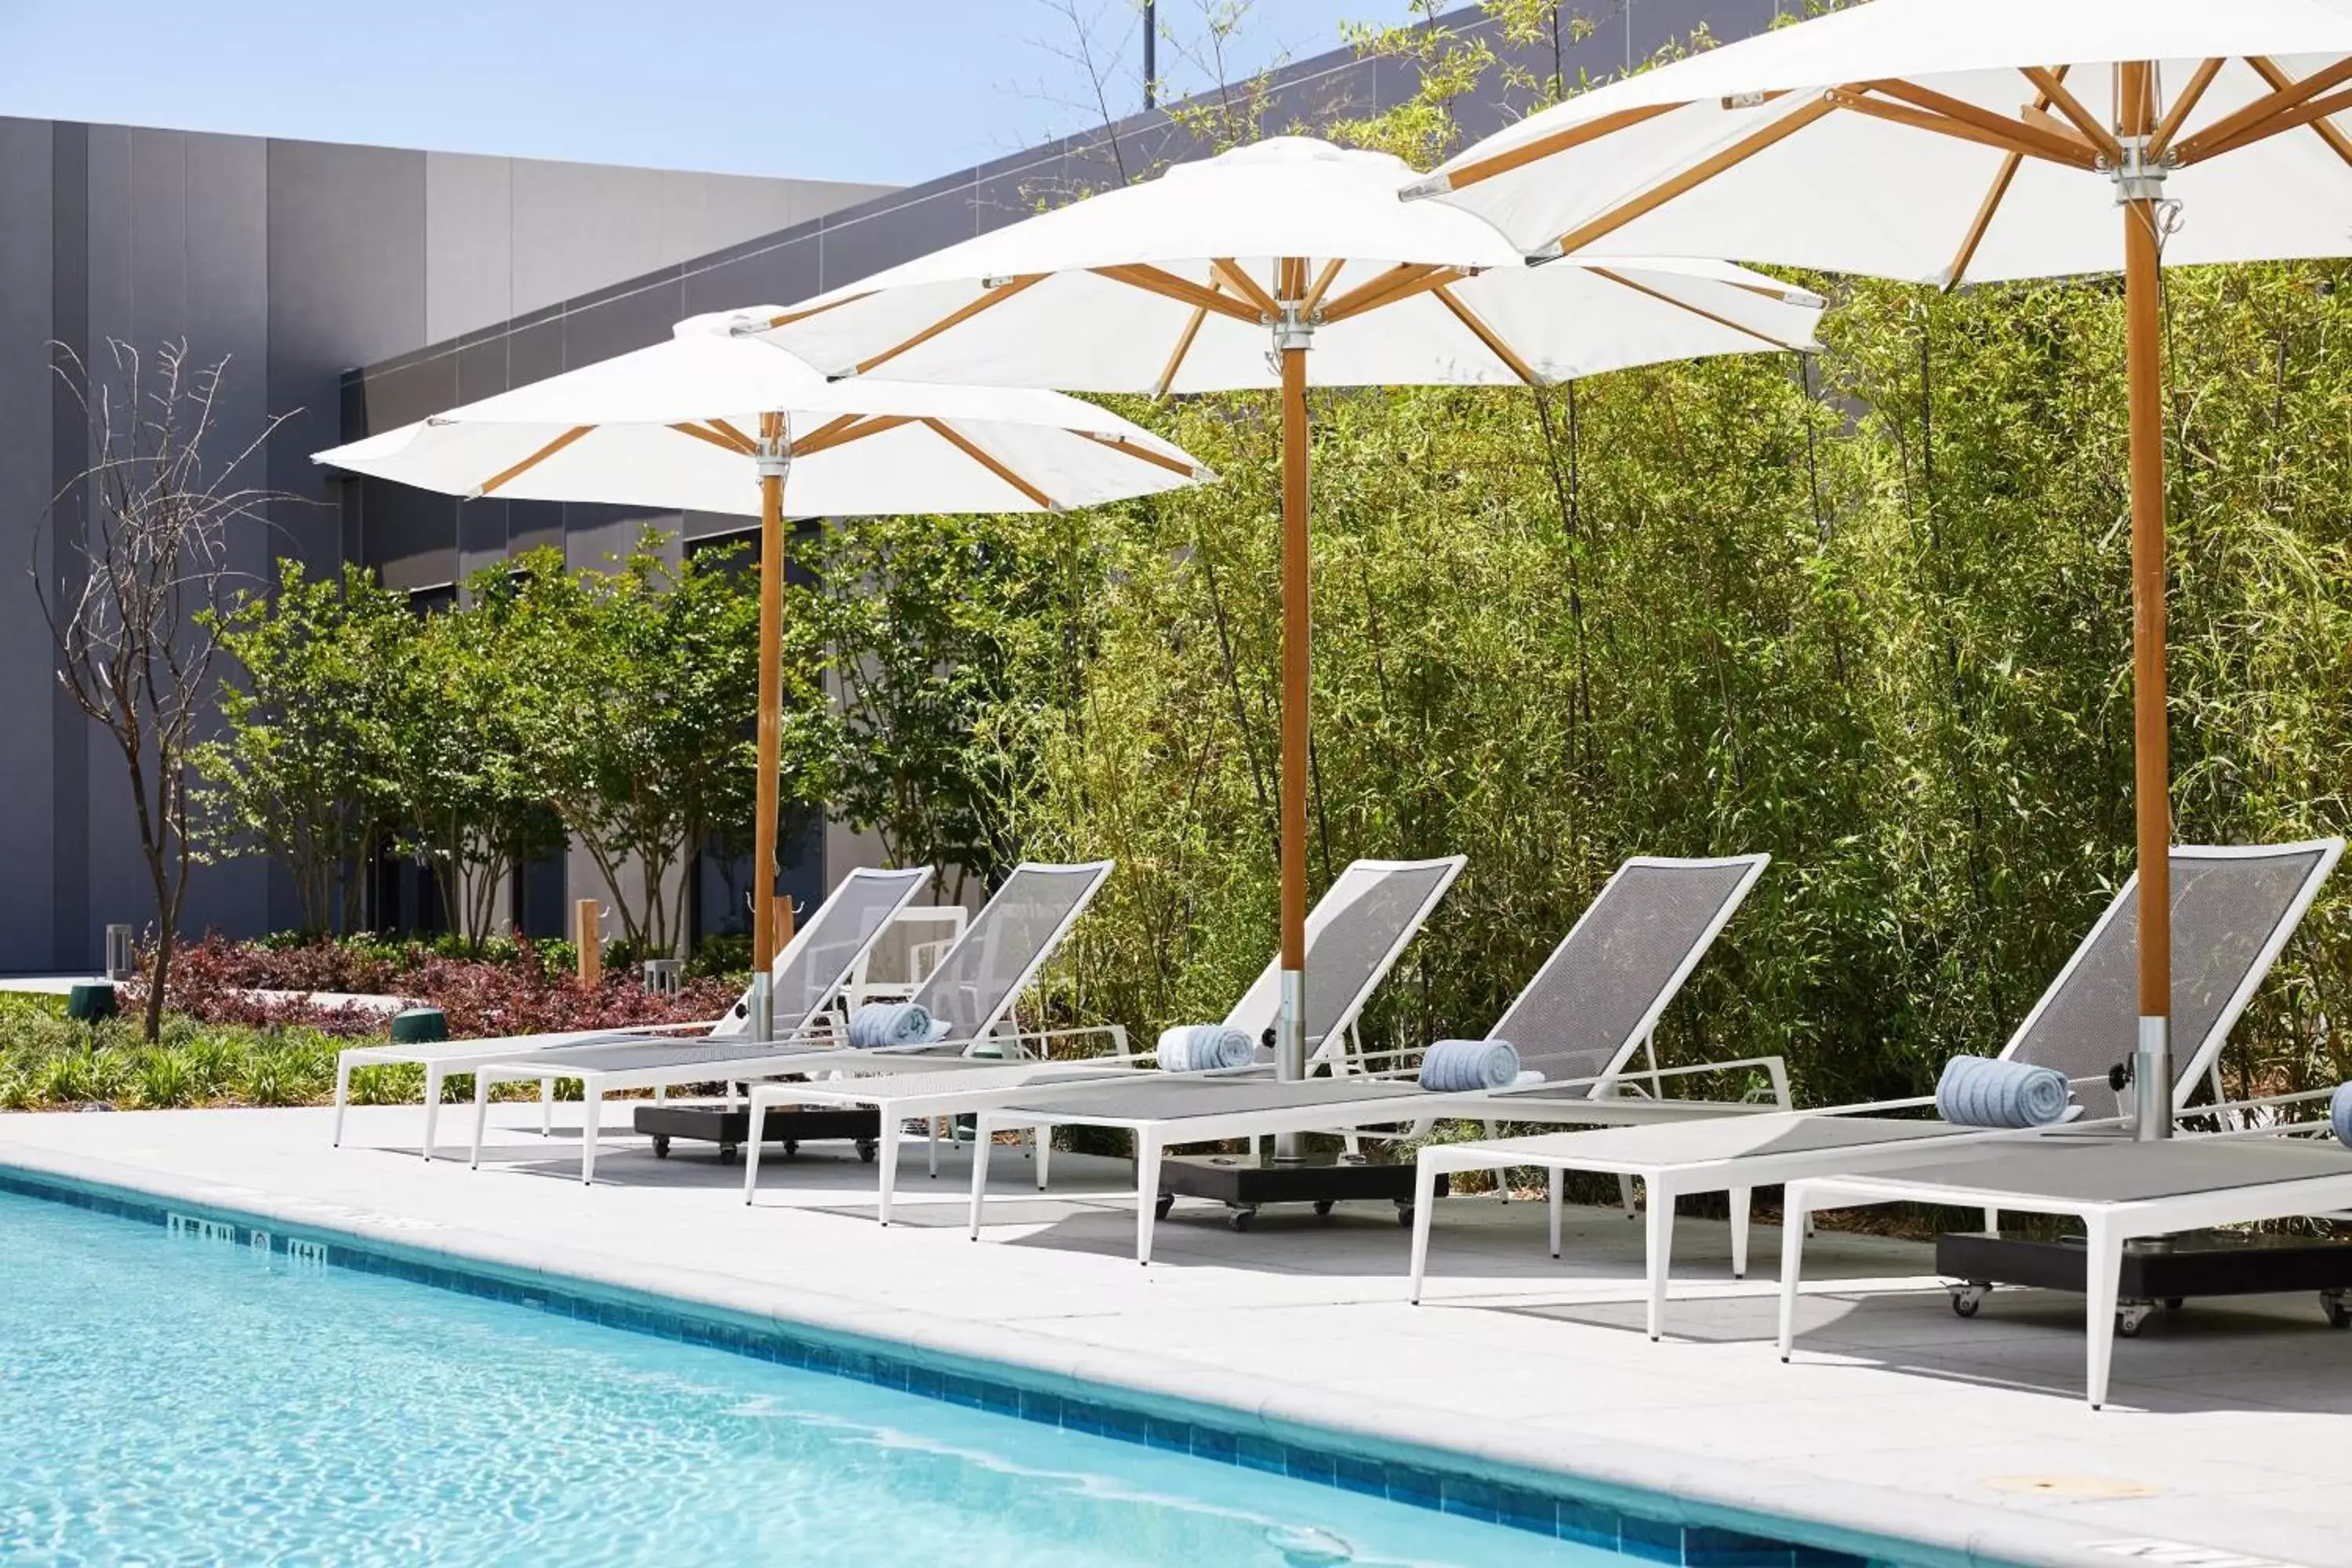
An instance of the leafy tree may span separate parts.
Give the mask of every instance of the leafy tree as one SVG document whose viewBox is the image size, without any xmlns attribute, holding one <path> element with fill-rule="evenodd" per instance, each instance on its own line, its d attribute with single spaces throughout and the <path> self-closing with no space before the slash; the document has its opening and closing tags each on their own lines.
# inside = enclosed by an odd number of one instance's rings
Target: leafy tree
<svg viewBox="0 0 2352 1568">
<path fill-rule="evenodd" d="M 275 593 L 243 595 L 221 621 L 223 646 L 241 668 L 244 679 L 223 685 L 219 695 L 223 733 L 194 752 L 204 788 L 204 858 L 215 860 L 260 851 L 279 859 L 291 873 L 305 931 L 350 931 L 359 923 L 364 868 L 372 863 L 386 826 L 386 760 L 378 751 L 391 675 L 406 657 L 417 626 L 399 597 L 383 589 L 364 569 L 347 564 L 340 578 L 309 578 L 299 560 L 281 559 Z"/>
<path fill-rule="evenodd" d="M 476 948 L 491 933 L 498 899 L 518 866 L 561 847 L 562 829 L 536 781 L 528 751 L 527 714 L 544 696 L 542 673 L 526 664 L 516 631 L 518 587 L 504 567 L 492 567 L 469 578 L 463 605 L 429 615 L 396 649 L 394 667 L 381 672 L 384 700 L 369 720 L 366 745 L 383 761 L 383 780 L 394 819 L 394 845 L 430 868 L 450 927 Z"/>
<path fill-rule="evenodd" d="M 611 570 L 566 573 L 556 552 L 539 552 L 518 562 L 514 610 L 518 663 L 530 671 L 530 697 L 517 711 L 532 779 L 571 836 L 587 849 L 614 893 L 626 941 L 638 951 L 671 951 L 684 940 L 688 884 L 682 864 L 708 841 L 738 842 L 746 837 L 754 801 L 751 724 L 757 696 L 757 579 L 725 556 L 688 556 L 676 565 L 663 559 L 661 533 L 651 531 Z M 814 679 L 803 668 L 786 704 L 786 804 L 804 802 L 814 781 L 805 714 Z"/>
</svg>

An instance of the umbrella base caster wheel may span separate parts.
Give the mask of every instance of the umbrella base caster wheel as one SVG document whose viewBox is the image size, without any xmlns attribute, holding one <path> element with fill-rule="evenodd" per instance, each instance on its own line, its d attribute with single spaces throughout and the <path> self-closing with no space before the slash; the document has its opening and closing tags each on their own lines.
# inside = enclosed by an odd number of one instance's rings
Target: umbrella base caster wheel
<svg viewBox="0 0 2352 1568">
<path fill-rule="evenodd" d="M 1173 1195 L 1164 1194 L 1158 1196 L 1154 1202 L 1153 1210 L 1155 1220 L 1165 1220 L 1172 1208 Z"/>
<path fill-rule="evenodd" d="M 652 1150 L 657 1159 L 668 1159 L 671 1150 L 671 1138 L 667 1135 L 655 1135 L 652 1140 Z"/>
<path fill-rule="evenodd" d="M 730 1144 L 721 1144 L 717 1153 L 721 1163 L 732 1163 L 739 1158 L 740 1151 L 737 1146 Z"/>
<path fill-rule="evenodd" d="M 1236 1233 L 1246 1232 L 1253 1228 L 1257 1212 L 1255 1207 L 1235 1207 L 1228 1215 L 1227 1221 L 1229 1227 Z"/>
<path fill-rule="evenodd" d="M 1973 1319 L 1991 1287 L 1987 1283 L 1972 1281 L 1951 1289 L 1951 1305 L 1955 1314 L 1964 1319 Z"/>
<path fill-rule="evenodd" d="M 800 1145 L 797 1140 L 786 1139 L 783 1144 L 783 1150 L 784 1157 L 788 1159 L 796 1158 L 800 1149 Z"/>
<path fill-rule="evenodd" d="M 1328 1217 L 1333 1212 L 1334 1201 L 1329 1199 L 1315 1200 L 1312 1206 L 1315 1214 L 1319 1217 Z"/>
<path fill-rule="evenodd" d="M 2166 1298 L 2163 1302 L 2164 1308 L 2168 1311 L 2178 1312 L 2185 1309 L 2185 1299 L 2179 1297 Z"/>
<path fill-rule="evenodd" d="M 877 1144 L 876 1141 L 868 1139 L 858 1139 L 856 1144 L 856 1152 L 861 1163 L 871 1163 L 877 1159 Z"/>
<path fill-rule="evenodd" d="M 2157 1309 L 2154 1302 L 2137 1302 L 2121 1305 L 2117 1310 L 2116 1331 L 2120 1337 L 2130 1339 L 2139 1337 L 2145 1324 Z"/>
<path fill-rule="evenodd" d="M 1415 1205 L 1410 1201 L 1402 1199 L 1394 1200 L 1397 1221 L 1401 1226 L 1411 1227 L 1414 1222 Z"/>
<path fill-rule="evenodd" d="M 2352 1329 L 2352 1293 L 2341 1289 L 2321 1292 L 2320 1302 L 2324 1316 L 2331 1327 L 2338 1330 Z"/>
</svg>

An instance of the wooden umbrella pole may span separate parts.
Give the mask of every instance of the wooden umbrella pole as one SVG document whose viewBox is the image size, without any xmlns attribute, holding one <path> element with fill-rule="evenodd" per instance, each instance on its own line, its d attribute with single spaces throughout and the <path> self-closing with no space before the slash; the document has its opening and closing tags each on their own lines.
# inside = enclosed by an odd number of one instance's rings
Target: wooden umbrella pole
<svg viewBox="0 0 2352 1568">
<path fill-rule="evenodd" d="M 780 788 L 781 631 L 783 565 L 784 418 L 781 414 L 762 414 L 761 423 L 760 485 L 761 495 L 759 657 L 752 915 L 755 1037 L 772 1037 L 772 1002 L 765 1010 L 759 1005 L 775 952 L 774 887 L 777 872 L 777 825 Z"/>
<path fill-rule="evenodd" d="M 2155 202 L 2145 180 L 2122 185 L 2126 305 L 2135 698 L 2135 799 L 2138 877 L 2138 1036 L 2134 1064 L 2137 1136 L 2147 1141 L 2171 1135 L 2169 816 L 2166 668 L 2167 568 L 2161 379 L 2160 261 Z M 2119 100 L 2121 130 L 2128 143 L 2147 137 L 2154 126 L 2150 68 L 2143 62 L 2121 66 Z"/>
<path fill-rule="evenodd" d="M 1304 288 L 1304 261 L 1286 259 L 1280 263 L 1286 314 L 1275 331 L 1280 360 L 1283 443 L 1284 605 L 1282 741 L 1280 792 L 1280 920 L 1281 1013 L 1276 1043 L 1278 1076 L 1286 1079 L 1303 1078 L 1305 1069 L 1306 844 L 1309 732 L 1310 610 L 1309 567 L 1309 418 L 1307 399 L 1307 356 L 1311 330 L 1297 318 L 1297 303 Z"/>
</svg>

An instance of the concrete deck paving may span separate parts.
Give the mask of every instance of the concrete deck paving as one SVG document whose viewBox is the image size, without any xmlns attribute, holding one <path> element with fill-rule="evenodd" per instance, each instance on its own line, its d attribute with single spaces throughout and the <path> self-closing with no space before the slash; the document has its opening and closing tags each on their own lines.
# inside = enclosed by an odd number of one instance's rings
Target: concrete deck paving
<svg viewBox="0 0 2352 1568">
<path fill-rule="evenodd" d="M 951 1152 L 936 1184 L 923 1179 L 921 1145 L 908 1150 L 896 1226 L 873 1224 L 873 1171 L 838 1145 L 766 1163 L 758 1206 L 740 1202 L 740 1168 L 687 1148 L 665 1162 L 625 1133 L 606 1147 L 593 1188 L 577 1182 L 576 1109 L 542 1142 L 533 1107 L 501 1105 L 483 1170 L 416 1157 L 416 1108 L 354 1108 L 343 1149 L 330 1149 L 323 1110 L 0 1115 L 0 1163 L 415 1246 L 1339 1429 L 1445 1447 L 1583 1479 L 1927 1543 L 1948 1561 L 2223 1568 L 2352 1568 L 2352 1336 L 2329 1331 L 2307 1297 L 2200 1303 L 2117 1346 L 2114 1404 L 2086 1408 L 2080 1298 L 2004 1291 L 1970 1322 L 1953 1315 L 1923 1245 L 1826 1233 L 1811 1247 L 1796 1365 L 1774 1355 L 1777 1232 L 1759 1226 L 1750 1279 L 1730 1281 L 1727 1227 L 1694 1218 L 1680 1225 L 1666 1342 L 1642 1337 L 1641 1229 L 1614 1209 L 1570 1209 L 1564 1261 L 1546 1256 L 1541 1205 L 1457 1196 L 1438 1215 L 1428 1303 L 1405 1301 L 1406 1235 L 1383 1205 L 1322 1220 L 1268 1209 L 1252 1234 L 1232 1234 L 1213 1207 L 1179 1205 L 1147 1270 L 1132 1262 L 1133 1197 L 1125 1162 L 1057 1154 L 1050 1195 L 1030 1193 L 1025 1161 L 1009 1159 L 982 1244 L 963 1233 L 969 1163 Z"/>
</svg>

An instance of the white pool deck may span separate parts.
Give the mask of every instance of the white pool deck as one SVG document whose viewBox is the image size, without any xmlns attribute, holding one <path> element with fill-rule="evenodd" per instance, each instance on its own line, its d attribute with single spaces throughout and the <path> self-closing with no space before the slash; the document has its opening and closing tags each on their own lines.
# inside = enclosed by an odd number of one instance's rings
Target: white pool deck
<svg viewBox="0 0 2352 1568">
<path fill-rule="evenodd" d="M 2079 1298 L 2005 1291 L 1970 1322 L 1955 1317 L 1921 1245 L 1826 1233 L 1811 1247 L 1796 1364 L 1774 1355 L 1778 1234 L 1759 1226 L 1751 1279 L 1729 1281 L 1727 1227 L 1695 1218 L 1681 1223 L 1666 1342 L 1642 1337 L 1641 1230 L 1615 1209 L 1570 1209 L 1564 1261 L 1546 1256 L 1542 1205 L 1454 1197 L 1437 1217 L 1428 1304 L 1406 1303 L 1407 1234 L 1381 1205 L 1325 1221 L 1273 1209 L 1240 1236 L 1210 1205 L 1179 1205 L 1147 1270 L 1132 1262 L 1132 1194 L 1126 1163 L 1057 1155 L 1051 1194 L 1030 1194 L 1026 1160 L 1009 1159 L 983 1241 L 965 1238 L 966 1159 L 950 1152 L 936 1184 L 923 1179 L 921 1145 L 908 1148 L 896 1226 L 874 1225 L 873 1172 L 836 1144 L 766 1163 L 758 1206 L 740 1203 L 740 1168 L 685 1146 L 667 1162 L 626 1134 L 606 1147 L 593 1188 L 577 1182 L 576 1107 L 543 1142 L 531 1107 L 502 1105 L 483 1170 L 416 1157 L 417 1108 L 356 1108 L 340 1151 L 320 1110 L 0 1115 L 0 1163 L 309 1225 L 1338 1428 L 1452 1448 L 1581 1478 L 1917 1542 L 1947 1561 L 2220 1568 L 2352 1568 L 2352 1335 L 2328 1330 L 2309 1297 L 2200 1303 L 2117 1346 L 2114 1404 L 2086 1408 Z"/>
</svg>

